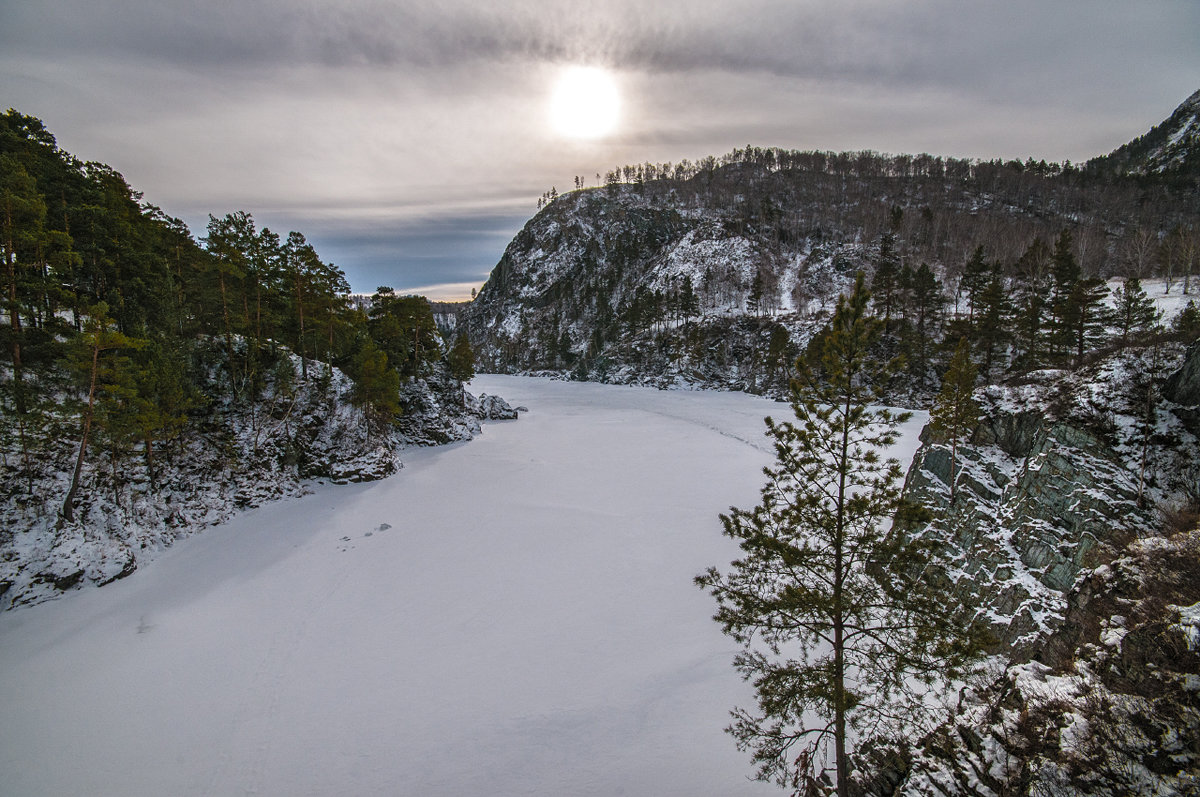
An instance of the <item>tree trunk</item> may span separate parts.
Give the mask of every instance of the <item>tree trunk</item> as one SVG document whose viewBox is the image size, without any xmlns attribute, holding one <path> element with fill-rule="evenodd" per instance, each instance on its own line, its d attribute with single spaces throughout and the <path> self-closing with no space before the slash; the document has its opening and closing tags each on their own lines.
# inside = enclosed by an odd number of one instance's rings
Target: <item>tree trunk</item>
<svg viewBox="0 0 1200 797">
<path fill-rule="evenodd" d="M 835 756 L 838 797 L 849 797 L 849 775 L 846 748 L 846 712 L 844 643 L 844 622 L 842 602 L 842 592 L 845 573 L 844 549 L 846 482 L 850 427 L 849 418 L 852 408 L 851 396 L 847 395 L 842 420 L 842 437 L 839 455 L 839 482 L 836 507 L 836 519 L 834 540 L 835 574 L 833 602 L 835 729 Z"/>
<path fill-rule="evenodd" d="M 71 484 L 64 500 L 59 527 L 65 522 L 74 522 L 74 502 L 78 487 L 89 438 L 94 411 L 95 392 L 98 370 L 98 361 L 100 345 L 93 346 L 88 403 L 85 410 L 84 421 L 80 445 L 73 472 Z"/>
<path fill-rule="evenodd" d="M 234 356 L 229 312 L 228 307 L 226 286 L 223 272 L 218 265 L 219 284 L 222 302 L 223 320 L 228 362 L 229 374 L 232 397 L 236 401 L 238 393 L 234 369 Z"/>
<path fill-rule="evenodd" d="M 18 311 L 18 292 L 16 274 L 15 251 L 15 244 L 12 237 L 12 229 L 13 225 L 11 204 L 6 202 L 5 211 L 5 224 L 7 236 L 5 242 L 5 259 L 9 305 L 9 317 L 12 334 L 11 350 L 13 361 L 14 373 L 20 373 L 22 366 L 20 340 L 21 336 L 21 326 L 20 315 Z"/>
<path fill-rule="evenodd" d="M 302 294 L 300 290 L 299 282 L 297 282 L 297 301 L 299 328 L 299 352 L 302 362 L 302 378 L 307 380 L 307 357 L 305 349 L 305 323 Z"/>
<path fill-rule="evenodd" d="M 957 441 L 957 436 L 951 438 L 950 482 L 950 501 L 953 502 L 956 492 L 956 476 L 955 471 L 956 463 Z"/>
<path fill-rule="evenodd" d="M 145 454 L 149 484 L 152 492 L 156 491 L 156 479 L 153 444 L 151 435 L 147 434 L 144 438 Z"/>
</svg>

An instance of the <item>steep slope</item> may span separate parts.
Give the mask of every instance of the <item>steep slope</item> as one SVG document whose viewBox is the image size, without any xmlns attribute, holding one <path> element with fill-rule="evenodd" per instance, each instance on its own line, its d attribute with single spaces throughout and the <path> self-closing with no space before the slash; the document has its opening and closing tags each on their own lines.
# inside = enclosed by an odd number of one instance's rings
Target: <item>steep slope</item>
<svg viewBox="0 0 1200 797">
<path fill-rule="evenodd" d="M 980 390 L 985 416 L 966 446 L 960 446 L 952 501 L 949 449 L 927 429 L 906 484 L 907 496 L 935 509 L 935 520 L 918 532 L 937 543 L 953 562 L 946 575 L 991 623 L 998 643 L 995 665 L 971 690 L 964 691 L 947 723 L 913 749 L 902 751 L 876 785 L 875 793 L 912 795 L 1036 793 L 1040 790 L 1095 794 L 1187 794 L 1198 786 L 1200 711 L 1194 688 L 1200 672 L 1200 641 L 1194 631 L 1200 588 L 1197 470 L 1200 448 L 1192 418 L 1195 397 L 1184 388 L 1200 366 L 1200 346 L 1168 345 L 1120 353 L 1078 373 L 1046 375 L 1042 383 Z"/>
<path fill-rule="evenodd" d="M 655 197 L 627 186 L 614 186 L 602 191 L 580 191 L 559 199 L 528 223 L 509 247 L 464 318 L 483 368 L 501 371 L 558 370 L 598 381 L 672 383 L 678 380 L 732 388 L 758 388 L 773 375 L 759 361 L 779 320 L 764 313 L 748 313 L 745 306 L 755 279 L 789 256 L 763 234 L 708 208 L 692 209 L 669 203 L 662 207 Z M 831 259 L 814 255 L 808 269 L 826 302 L 841 282 L 834 274 Z M 777 297 L 775 310 L 791 310 L 803 286 L 792 272 L 785 305 Z"/>
<path fill-rule="evenodd" d="M 1145 134 L 1124 145 L 1108 155 L 1089 161 L 1086 168 L 1103 173 L 1161 177 L 1195 188 L 1200 177 L 1200 91 L 1197 91 L 1179 106 L 1168 118 Z"/>
<path fill-rule="evenodd" d="M 9 497 L 0 508 L 0 606 L 6 609 L 36 603 L 86 585 L 104 585 L 131 575 L 142 562 L 177 539 L 233 517 L 238 512 L 286 496 L 306 493 L 313 482 L 349 483 L 384 478 L 402 468 L 400 453 L 405 447 L 468 440 L 480 431 L 480 418 L 516 416 L 500 398 L 470 396 L 439 362 L 426 375 L 403 384 L 400 397 L 404 412 L 394 424 L 381 424 L 350 401 L 354 383 L 338 369 L 310 362 L 310 370 L 324 372 L 309 380 L 300 380 L 300 358 L 287 353 L 254 403 L 225 403 L 196 414 L 176 442 L 158 452 L 153 471 L 142 457 L 89 458 L 83 469 L 75 519 L 67 523 L 57 511 L 68 484 L 75 450 L 64 446 L 39 452 L 32 481 L 8 467 L 0 475 L 0 489 Z"/>
<path fill-rule="evenodd" d="M 748 148 L 683 168 L 646 164 L 627 182 L 571 192 L 551 200 L 511 242 L 475 301 L 463 312 L 462 321 L 485 369 L 502 372 L 554 371 L 582 379 L 667 385 L 680 383 L 771 391 L 784 383 L 776 365 L 803 345 L 857 269 L 871 274 L 885 258 L 914 271 L 927 262 L 941 284 L 941 303 L 962 307 L 964 265 L 978 246 L 1010 282 L 1027 262 L 1044 262 L 1029 254 L 1069 229 L 1082 272 L 1088 276 L 1152 275 L 1156 242 L 1171 230 L 1183 229 L 1200 209 L 1200 191 L 1162 189 L 1173 182 L 1113 180 L 1104 172 L 1042 162 L 976 162 L 921 156 L 886 156 L 870 152 L 832 154 Z M 1189 164 L 1196 96 L 1182 106 L 1155 159 Z M 1173 276 L 1188 267 L 1172 254 Z M 929 375 L 917 374 L 918 389 L 928 389 Z M 940 318 L 934 318 L 934 339 L 940 336 Z"/>
</svg>

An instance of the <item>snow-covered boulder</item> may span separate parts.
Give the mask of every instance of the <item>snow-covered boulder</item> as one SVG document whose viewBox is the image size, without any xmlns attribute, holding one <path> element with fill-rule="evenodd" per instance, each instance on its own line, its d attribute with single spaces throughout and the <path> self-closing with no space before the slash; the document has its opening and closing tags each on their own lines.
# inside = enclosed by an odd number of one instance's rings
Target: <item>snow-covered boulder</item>
<svg viewBox="0 0 1200 797">
<path fill-rule="evenodd" d="M 518 410 L 510 406 L 502 397 L 482 393 L 477 397 L 467 394 L 467 402 L 471 412 L 479 418 L 485 420 L 510 420 L 518 418 Z"/>
</svg>

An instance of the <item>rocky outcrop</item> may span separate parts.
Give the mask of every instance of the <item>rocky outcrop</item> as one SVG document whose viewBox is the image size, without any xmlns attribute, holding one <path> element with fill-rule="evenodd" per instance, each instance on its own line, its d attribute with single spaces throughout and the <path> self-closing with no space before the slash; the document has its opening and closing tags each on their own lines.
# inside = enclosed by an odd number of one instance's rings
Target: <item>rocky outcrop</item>
<svg viewBox="0 0 1200 797">
<path fill-rule="evenodd" d="M 1183 420 L 1164 403 L 1154 430 L 1140 429 L 1134 397 L 1128 394 L 1132 372 L 1144 372 L 1155 360 L 1171 364 L 1160 368 L 1166 373 L 1185 359 L 1178 345 L 1167 352 L 1136 351 L 1120 354 L 1083 372 L 1043 374 L 1019 386 L 987 388 L 978 394 L 984 414 L 969 440 L 959 446 L 951 501 L 950 447 L 926 430 L 906 482 L 906 497 L 934 510 L 936 520 L 918 532 L 935 540 L 947 556 L 949 577 L 959 584 L 964 596 L 984 613 L 1009 656 L 1023 660 L 1040 655 L 1044 635 L 1062 626 L 1065 598 L 1081 574 L 1135 539 L 1155 532 L 1161 526 L 1157 506 L 1177 504 L 1187 499 L 1189 461 L 1200 455 L 1200 448 Z"/>
<path fill-rule="evenodd" d="M 1196 529 L 1194 463 L 1200 460 L 1200 445 L 1171 400 L 1159 403 L 1152 428 L 1141 424 L 1146 384 L 1162 386 L 1169 373 L 1180 384 L 1194 353 L 1170 345 L 1151 350 L 1122 352 L 1079 372 L 1042 374 L 1024 384 L 978 391 L 984 419 L 958 451 L 952 500 L 949 447 L 927 428 L 905 487 L 907 497 L 933 509 L 933 521 L 907 531 L 933 540 L 946 556 L 946 574 L 957 586 L 958 594 L 990 623 L 998 641 L 989 670 L 963 692 L 945 723 L 918 744 L 879 744 L 862 764 L 872 794 L 936 795 L 1196 793 L 1200 768 L 1200 638 L 1193 638 L 1191 621 L 1200 625 L 1200 529 Z"/>
<path fill-rule="evenodd" d="M 479 418 L 469 406 L 462 383 L 451 377 L 444 363 L 437 363 L 423 379 L 410 381 L 401 386 L 402 413 L 396 420 L 396 428 L 406 443 L 420 445 L 437 445 L 469 439 L 480 431 Z"/>
<path fill-rule="evenodd" d="M 1163 386 L 1163 396 L 1177 405 L 1175 412 L 1184 422 L 1192 433 L 1200 436 L 1200 340 L 1192 345 L 1182 366 L 1166 380 Z"/>
<path fill-rule="evenodd" d="M 518 418 L 519 411 L 526 411 L 523 407 L 513 408 L 502 397 L 482 393 L 477 397 L 467 394 L 468 406 L 472 414 L 483 420 L 514 420 Z"/>
<path fill-rule="evenodd" d="M 1116 797 L 1134 794 L 1191 795 L 1200 789 L 1200 642 L 1190 635 L 1189 619 L 1200 613 L 1200 528 L 1170 536 L 1135 541 L 1115 560 L 1084 574 L 1066 597 L 1063 626 L 1045 639 L 1046 661 L 1009 665 L 984 687 L 963 694 L 949 720 L 903 756 L 891 756 L 889 772 L 892 788 L 871 793 L 915 796 L 1033 794 L 1083 794 Z"/>
<path fill-rule="evenodd" d="M 1049 421 L 1035 414 L 993 411 L 968 445 L 960 446 L 955 471 L 955 497 L 950 501 L 950 457 L 947 447 L 927 441 L 915 458 L 905 490 L 910 499 L 936 508 L 938 518 L 923 533 L 936 538 L 947 555 L 951 575 L 970 601 L 985 612 L 999 641 L 1024 659 L 1038 654 L 1044 634 L 1060 625 L 1066 594 L 1081 571 L 1094 564 L 1100 547 L 1116 548 L 1154 527 L 1154 513 L 1138 505 L 1136 478 L 1092 434 L 1069 423 Z"/>
<path fill-rule="evenodd" d="M 444 363 L 436 363 L 423 378 L 407 381 L 401 391 L 402 414 L 395 424 L 383 426 L 372 421 L 350 401 L 352 382 L 336 368 L 304 381 L 294 378 L 268 382 L 256 403 L 222 405 L 193 424 L 172 445 L 157 452 L 153 477 L 143 457 L 128 453 L 118 469 L 99 457 L 85 466 L 75 523 L 60 523 L 55 509 L 65 491 L 69 462 L 47 461 L 33 491 L 23 488 L 0 506 L 0 599 L 4 608 L 35 603 L 90 584 L 101 586 L 131 575 L 140 563 L 181 536 L 225 520 L 242 510 L 284 497 L 303 494 L 313 480 L 343 483 L 377 480 L 395 473 L 401 466 L 401 451 L 405 446 L 439 444 L 469 439 L 480 431 L 480 419 L 505 415 L 506 403 L 493 396 L 482 408 L 448 372 Z M 292 356 L 293 372 L 300 373 L 299 361 Z"/>
<path fill-rule="evenodd" d="M 1163 393 L 1164 397 L 1177 404 L 1190 407 L 1200 407 L 1200 340 L 1191 346 L 1183 363 L 1180 368 L 1168 377 L 1163 386 Z"/>
</svg>

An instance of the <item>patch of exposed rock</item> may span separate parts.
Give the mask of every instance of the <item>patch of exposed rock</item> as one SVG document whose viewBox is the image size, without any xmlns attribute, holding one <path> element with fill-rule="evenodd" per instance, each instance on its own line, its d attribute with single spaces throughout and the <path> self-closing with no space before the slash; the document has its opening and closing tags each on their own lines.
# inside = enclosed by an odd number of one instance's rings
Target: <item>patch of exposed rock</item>
<svg viewBox="0 0 1200 797">
<path fill-rule="evenodd" d="M 1122 352 L 1079 372 L 1042 373 L 1023 385 L 987 388 L 976 395 L 984 409 L 982 422 L 958 452 L 952 501 L 949 447 L 926 429 L 906 485 L 906 496 L 934 509 L 933 522 L 910 531 L 937 541 L 949 561 L 945 575 L 991 624 L 999 643 L 987 671 L 961 692 L 947 720 L 916 745 L 888 743 L 871 746 L 859 760 L 864 793 L 879 795 L 1130 794 L 1194 794 L 1200 791 L 1200 603 L 1200 533 L 1196 515 L 1200 446 L 1178 401 L 1197 372 L 1200 349 L 1165 344 L 1156 349 Z M 1144 423 L 1146 396 L 1156 400 L 1151 424 Z"/>
<path fill-rule="evenodd" d="M 1134 794 L 1191 795 L 1200 792 L 1200 635 L 1200 529 L 1135 541 L 1117 559 L 1085 573 L 1065 598 L 1064 623 L 1044 640 L 1045 660 L 997 666 L 978 688 L 964 691 L 949 720 L 913 749 L 893 757 L 866 794 L 915 796 L 1038 794 L 1125 796 Z"/>
<path fill-rule="evenodd" d="M 513 408 L 502 397 L 482 393 L 477 397 L 468 394 L 467 399 L 471 413 L 482 420 L 514 420 L 518 418 L 519 411 L 526 411 L 524 407 Z"/>
<path fill-rule="evenodd" d="M 959 446 L 954 476 L 955 490 L 951 501 L 950 447 L 926 428 L 906 484 L 906 496 L 934 510 L 936 519 L 921 532 L 938 541 L 950 562 L 947 576 L 959 584 L 964 596 L 987 616 L 997 637 L 1011 655 L 1023 661 L 1038 656 L 1045 634 L 1061 626 L 1066 596 L 1081 573 L 1123 549 L 1133 539 L 1155 533 L 1160 526 L 1158 506 L 1174 506 L 1188 500 L 1189 471 L 1200 458 L 1198 440 L 1169 404 L 1162 401 L 1152 429 L 1138 427 L 1138 396 L 1131 394 L 1132 373 L 1145 373 L 1156 357 L 1161 363 L 1156 379 L 1161 385 L 1167 372 L 1183 370 L 1192 360 L 1178 346 L 1120 354 L 1083 372 L 1046 377 L 1043 383 L 987 388 L 978 394 L 984 416 L 967 443 Z"/>
</svg>

